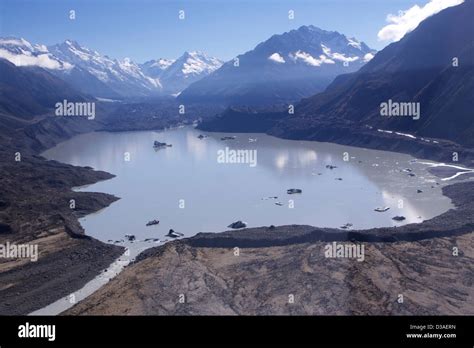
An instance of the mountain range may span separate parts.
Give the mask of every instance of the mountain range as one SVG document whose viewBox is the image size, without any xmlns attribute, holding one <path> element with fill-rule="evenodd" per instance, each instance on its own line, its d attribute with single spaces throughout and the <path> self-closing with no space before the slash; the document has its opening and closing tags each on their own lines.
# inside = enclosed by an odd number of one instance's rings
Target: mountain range
<svg viewBox="0 0 474 348">
<path fill-rule="evenodd" d="M 150 61 L 144 64 L 138 64 L 127 58 L 122 60 L 114 59 L 82 46 L 72 40 L 67 40 L 60 44 L 50 46 L 40 45 L 34 45 L 22 38 L 0 38 L 0 57 L 5 59 L 18 66 L 33 66 L 45 69 L 68 83 L 82 93 L 101 98 L 113 98 L 145 97 L 176 94 L 193 82 L 212 72 L 223 63 L 216 58 L 211 57 L 199 52 L 186 52 L 176 60 L 161 59 L 156 61 Z"/>
<path fill-rule="evenodd" d="M 334 31 L 327 31 L 310 25 L 278 35 L 274 35 L 251 50 L 226 63 L 216 71 L 192 84 L 180 94 L 179 99 L 187 102 L 194 101 L 219 102 L 231 105 L 269 105 L 277 103 L 293 102 L 321 91 L 339 74 L 357 71 L 377 53 L 364 43 L 354 38 L 348 38 L 344 35 Z"/>
<path fill-rule="evenodd" d="M 336 32 L 326 31 L 313 26 L 303 26 L 298 29 L 279 35 L 275 35 L 248 52 L 237 57 L 239 64 L 235 66 L 236 59 L 224 63 L 220 60 L 197 51 L 185 53 L 177 59 L 162 58 L 139 64 L 127 58 L 122 60 L 114 59 L 83 46 L 72 40 L 67 40 L 62 43 L 50 46 L 33 44 L 22 38 L 13 38 L 9 37 L 0 39 L 0 57 L 5 59 L 18 66 L 35 66 L 45 69 L 68 83 L 79 92 L 100 98 L 116 99 L 170 95 L 179 96 L 179 100 L 185 102 L 208 102 L 241 105 L 267 105 L 296 101 L 322 90 L 339 74 L 356 71 L 374 56 L 375 52 L 364 43 Z"/>
</svg>

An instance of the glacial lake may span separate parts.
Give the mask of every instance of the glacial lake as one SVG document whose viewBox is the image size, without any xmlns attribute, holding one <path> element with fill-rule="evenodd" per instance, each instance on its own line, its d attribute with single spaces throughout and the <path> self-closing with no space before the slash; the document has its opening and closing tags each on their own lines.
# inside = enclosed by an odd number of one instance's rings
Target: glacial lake
<svg viewBox="0 0 474 348">
<path fill-rule="evenodd" d="M 322 227 L 339 227 L 349 223 L 356 229 L 386 226 L 400 226 L 407 223 L 418 223 L 440 214 L 453 207 L 450 200 L 441 193 L 443 182 L 428 172 L 426 162 L 420 163 L 409 155 L 350 147 L 327 143 L 285 140 L 261 134 L 230 134 L 201 132 L 190 127 L 169 130 L 114 133 L 98 132 L 79 135 L 44 152 L 43 157 L 74 165 L 88 166 L 115 174 L 115 178 L 77 189 L 78 190 L 110 193 L 122 198 L 103 210 L 79 219 L 87 234 L 105 242 L 125 241 L 117 244 L 138 247 L 154 246 L 170 239 L 164 235 L 171 229 L 190 237 L 199 232 L 217 232 L 228 230 L 228 224 L 238 220 L 245 221 L 249 227 L 294 224 L 305 224 Z M 247 163 L 233 163 L 232 150 L 247 150 Z M 170 143 L 172 147 L 153 149 L 154 140 Z M 125 240 L 125 234 L 133 234 L 138 239 L 133 244 Z M 293 188 L 302 189 L 302 194 L 288 194 L 287 190 Z M 402 223 L 391 219 L 398 214 L 407 218 Z M 154 219 L 161 221 L 158 225 L 146 226 L 147 222 Z M 390 207 L 384 212 L 373 211 L 379 207 Z M 157 237 L 161 242 L 143 240 Z M 203 140 L 198 138 L 199 134 L 207 135 Z M 222 164 L 222 152 L 227 154 Z M 227 136 L 237 138 L 221 140 Z M 327 165 L 337 166 L 331 170 Z"/>
</svg>

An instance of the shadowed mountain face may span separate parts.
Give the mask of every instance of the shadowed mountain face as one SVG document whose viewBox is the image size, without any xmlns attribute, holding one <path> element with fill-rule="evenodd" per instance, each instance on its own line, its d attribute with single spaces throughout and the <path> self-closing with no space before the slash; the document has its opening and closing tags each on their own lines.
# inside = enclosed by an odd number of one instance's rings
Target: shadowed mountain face
<svg viewBox="0 0 474 348">
<path fill-rule="evenodd" d="M 474 146 L 474 23 L 474 1 L 466 1 L 465 3 L 445 10 L 425 20 L 419 27 L 399 41 L 390 45 L 380 52 L 357 73 L 339 76 L 324 92 L 302 101 L 296 108 L 296 114 L 291 119 L 287 118 L 278 125 L 279 132 L 292 132 L 305 128 L 307 134 L 322 124 L 333 124 L 342 123 L 356 127 L 368 125 L 376 128 L 393 130 L 428 137 L 449 139 L 470 146 Z M 414 102 L 420 104 L 420 118 L 416 121 L 411 117 L 381 117 L 381 104 L 391 100 L 397 102 Z"/>
<path fill-rule="evenodd" d="M 281 35 L 275 35 L 252 50 L 237 57 L 239 61 L 233 60 L 226 63 L 212 74 L 191 85 L 181 93 L 180 99 L 187 102 L 192 101 L 203 101 L 218 102 L 235 105 L 266 105 L 296 101 L 322 90 L 339 74 L 357 71 L 364 63 L 372 58 L 375 52 L 362 42 L 335 32 L 330 32 L 311 26 L 304 26 Z"/>
<path fill-rule="evenodd" d="M 73 101 L 84 101 L 86 98 L 63 81 L 42 68 L 34 67 L 18 67 L 4 59 L 0 59 L 0 114 L 12 115 L 20 119 L 30 119 L 37 115 L 44 113 L 54 108 L 56 103 L 65 99 Z"/>
</svg>

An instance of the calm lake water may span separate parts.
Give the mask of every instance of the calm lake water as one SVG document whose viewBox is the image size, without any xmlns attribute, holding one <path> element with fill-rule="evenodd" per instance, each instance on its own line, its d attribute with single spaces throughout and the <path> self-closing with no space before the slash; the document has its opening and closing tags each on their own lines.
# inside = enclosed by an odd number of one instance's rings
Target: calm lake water
<svg viewBox="0 0 474 348">
<path fill-rule="evenodd" d="M 409 155 L 349 147 L 326 143 L 284 140 L 260 134 L 238 134 L 202 133 L 192 128 L 182 128 L 173 130 L 114 133 L 101 132 L 79 135 L 43 153 L 46 158 L 81 166 L 88 166 L 115 174 L 115 178 L 82 188 L 79 190 L 111 193 L 121 198 L 109 207 L 79 220 L 87 234 L 103 241 L 122 240 L 126 234 L 134 234 L 139 241 L 150 238 L 168 239 L 164 236 L 171 228 L 188 236 L 201 232 L 218 232 L 226 230 L 229 224 L 238 220 L 246 221 L 249 227 L 290 224 L 307 224 L 322 227 L 339 227 L 347 223 L 353 224 L 353 229 L 399 225 L 423 221 L 452 208 L 450 200 L 441 194 L 442 182 L 428 172 L 426 164 L 418 163 Z M 225 163 L 220 162 L 219 151 L 226 151 L 229 156 L 233 150 L 249 150 L 247 159 L 257 162 L 229 163 L 233 158 L 228 156 Z M 155 140 L 172 144 L 172 146 L 155 150 L 152 145 Z M 161 220 L 158 226 L 144 226 L 147 222 L 154 219 Z M 302 189 L 302 194 L 286 194 L 289 188 Z M 406 221 L 396 223 L 391 217 L 405 215 Z M 374 212 L 375 207 L 391 207 L 387 212 Z M 236 136 L 235 140 L 220 140 L 225 136 Z M 207 134 L 207 138 L 199 139 L 198 134 Z M 342 160 L 346 151 L 348 156 L 349 161 Z M 338 168 L 328 169 L 325 165 L 333 165 Z"/>
</svg>

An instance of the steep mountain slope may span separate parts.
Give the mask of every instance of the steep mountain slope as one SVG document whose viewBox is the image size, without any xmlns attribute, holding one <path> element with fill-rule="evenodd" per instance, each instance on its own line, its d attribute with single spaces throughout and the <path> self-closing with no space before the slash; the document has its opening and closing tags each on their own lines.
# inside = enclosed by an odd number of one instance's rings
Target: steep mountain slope
<svg viewBox="0 0 474 348">
<path fill-rule="evenodd" d="M 191 85 L 180 94 L 180 99 L 186 101 L 205 101 L 222 102 L 235 105 L 261 105 L 296 101 L 303 97 L 307 97 L 321 90 L 329 84 L 337 75 L 358 70 L 364 63 L 372 58 L 375 52 L 362 42 L 347 37 L 337 32 L 330 32 L 311 26 L 303 26 L 298 29 L 279 35 L 275 35 L 252 50 L 238 57 L 238 67 L 233 60 L 228 62 L 209 76 Z"/>
<path fill-rule="evenodd" d="M 168 94 L 178 94 L 191 84 L 203 78 L 221 67 L 223 62 L 216 58 L 210 57 L 203 53 L 195 51 L 196 52 L 185 52 L 182 56 L 175 60 L 160 59 L 155 61 L 149 61 L 142 65 L 143 71 L 151 77 L 159 79 L 163 87 L 163 93 Z"/>
<path fill-rule="evenodd" d="M 14 116 L 23 120 L 27 120 L 54 108 L 55 103 L 59 102 L 65 99 L 72 101 L 82 101 L 88 98 L 71 88 L 67 83 L 56 77 L 44 69 L 36 67 L 18 67 L 4 59 L 0 59 L 0 114 Z"/>
<path fill-rule="evenodd" d="M 281 122 L 278 127 L 286 132 L 292 132 L 302 128 L 321 127 L 321 123 L 351 122 L 354 127 L 367 125 L 376 128 L 412 133 L 421 136 L 449 139 L 470 146 L 474 146 L 474 119 L 472 114 L 474 107 L 474 24 L 474 2 L 469 0 L 461 5 L 449 8 L 425 20 L 412 32 L 399 41 L 390 45 L 380 52 L 357 73 L 338 77 L 324 92 L 302 101 L 296 108 L 296 117 Z M 381 103 L 386 103 L 390 100 L 402 103 L 420 103 L 420 118 L 416 121 L 411 117 L 391 117 L 381 116 Z M 458 66 L 452 63 L 455 57 L 459 60 Z"/>
</svg>

